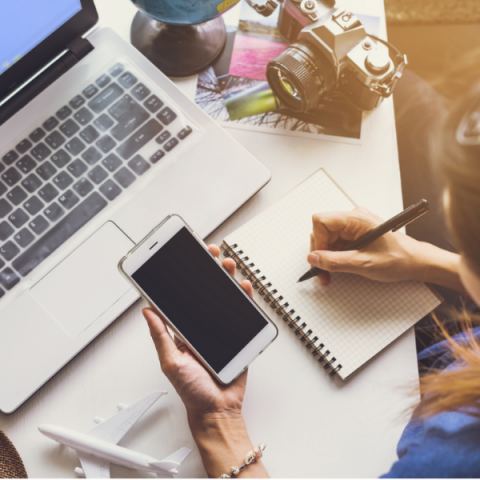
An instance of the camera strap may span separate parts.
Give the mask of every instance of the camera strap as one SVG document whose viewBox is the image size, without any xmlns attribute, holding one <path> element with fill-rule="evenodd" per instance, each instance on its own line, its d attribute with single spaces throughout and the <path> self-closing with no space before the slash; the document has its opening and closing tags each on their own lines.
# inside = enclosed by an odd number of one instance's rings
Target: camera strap
<svg viewBox="0 0 480 480">
<path fill-rule="evenodd" d="M 260 5 L 255 3 L 251 0 L 246 0 L 249 6 L 253 8 L 258 13 L 265 17 L 269 16 L 274 12 L 278 5 L 275 1 L 271 0 L 267 0 L 266 4 Z"/>
<path fill-rule="evenodd" d="M 371 85 L 370 89 L 384 98 L 390 97 L 396 85 L 403 75 L 404 68 L 408 63 L 406 55 L 402 55 L 398 49 L 388 42 L 372 35 L 368 36 L 385 45 L 389 49 L 390 57 L 393 61 L 395 65 L 395 69 L 393 74 L 387 82 L 380 84 Z"/>
</svg>

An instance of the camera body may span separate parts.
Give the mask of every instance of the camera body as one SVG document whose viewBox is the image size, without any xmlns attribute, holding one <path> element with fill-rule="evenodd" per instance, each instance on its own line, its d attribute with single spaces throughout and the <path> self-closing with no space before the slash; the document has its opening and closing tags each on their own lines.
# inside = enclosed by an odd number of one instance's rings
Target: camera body
<svg viewBox="0 0 480 480">
<path fill-rule="evenodd" d="M 371 111 L 391 94 L 396 83 L 401 76 L 405 61 L 398 51 L 386 43 L 367 35 L 362 24 L 354 14 L 343 9 L 333 8 L 334 2 L 311 0 L 283 0 L 278 23 L 279 32 L 291 45 L 281 54 L 269 63 L 267 70 L 267 78 L 273 91 L 282 103 L 295 110 L 307 111 L 315 106 L 322 96 L 335 90 L 341 93 L 356 107 L 365 111 Z"/>
</svg>

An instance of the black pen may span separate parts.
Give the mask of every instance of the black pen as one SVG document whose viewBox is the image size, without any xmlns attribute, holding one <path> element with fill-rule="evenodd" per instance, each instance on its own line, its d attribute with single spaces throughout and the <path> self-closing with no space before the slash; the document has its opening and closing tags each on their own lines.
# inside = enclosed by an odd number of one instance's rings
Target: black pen
<svg viewBox="0 0 480 480">
<path fill-rule="evenodd" d="M 429 211 L 429 205 L 427 200 L 423 199 L 416 204 L 411 206 L 401 213 L 395 216 L 359 238 L 355 241 L 343 248 L 341 251 L 345 251 L 360 250 L 390 231 L 396 231 L 417 219 Z M 318 275 L 325 271 L 317 267 L 313 267 L 299 279 L 297 283 L 305 281 Z"/>
</svg>

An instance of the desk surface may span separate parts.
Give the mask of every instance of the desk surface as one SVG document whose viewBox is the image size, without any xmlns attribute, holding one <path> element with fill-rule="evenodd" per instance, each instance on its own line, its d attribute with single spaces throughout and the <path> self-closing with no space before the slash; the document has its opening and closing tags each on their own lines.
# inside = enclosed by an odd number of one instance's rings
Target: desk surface
<svg viewBox="0 0 480 480">
<path fill-rule="evenodd" d="M 411 402 L 407 387 L 418 379 L 413 328 L 406 333 L 345 383 L 330 379 L 304 348 L 291 338 L 290 332 L 279 322 L 280 337 L 250 368 L 244 413 L 252 441 L 256 444 L 263 440 L 267 445 L 264 463 L 273 477 L 375 477 L 387 471 L 396 458 L 395 447 L 407 419 L 404 412 Z M 94 416 L 108 417 L 116 413 L 116 403 L 132 403 L 156 389 L 169 391 L 122 440 L 121 445 L 161 459 L 183 445 L 195 450 L 180 469 L 183 477 L 205 476 L 200 457 L 189 431 L 183 404 L 160 370 L 154 349 L 141 313 L 142 302 L 137 302 L 17 411 L 10 416 L 0 415 L 0 427 L 9 435 L 23 458 L 30 477 L 74 477 L 73 469 L 80 464 L 73 450 L 53 443 L 38 432 L 37 425 L 51 423 L 85 431 L 92 429 Z M 323 166 L 357 204 L 366 206 L 386 219 L 402 209 L 401 190 L 392 102 L 390 98 L 364 120 L 363 144 L 359 146 L 243 131 L 230 129 L 230 133 L 272 172 L 272 181 L 211 235 L 207 241 L 219 243 L 228 234 L 255 216 Z M 128 40 L 131 21 L 137 9 L 127 0 L 96 0 L 102 25 L 111 27 Z M 384 16 L 383 0 L 365 0 L 360 4 L 353 0 L 338 1 L 353 8 L 356 12 Z M 112 477 L 142 476 L 139 472 L 112 465 Z M 177 83 L 185 92 L 194 95 L 195 79 L 183 79 Z"/>
</svg>

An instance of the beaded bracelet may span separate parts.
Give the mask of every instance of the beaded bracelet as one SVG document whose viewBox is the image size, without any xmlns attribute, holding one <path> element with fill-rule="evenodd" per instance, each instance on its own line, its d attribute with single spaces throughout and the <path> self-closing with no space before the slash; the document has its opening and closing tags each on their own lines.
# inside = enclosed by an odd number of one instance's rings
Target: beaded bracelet
<svg viewBox="0 0 480 480">
<path fill-rule="evenodd" d="M 266 447 L 266 443 L 260 443 L 258 448 L 248 452 L 245 458 L 245 462 L 242 466 L 238 467 L 234 466 L 230 468 L 231 472 L 231 475 L 225 474 L 222 475 L 218 478 L 232 478 L 236 476 L 244 469 L 258 458 L 261 458 Z"/>
</svg>

